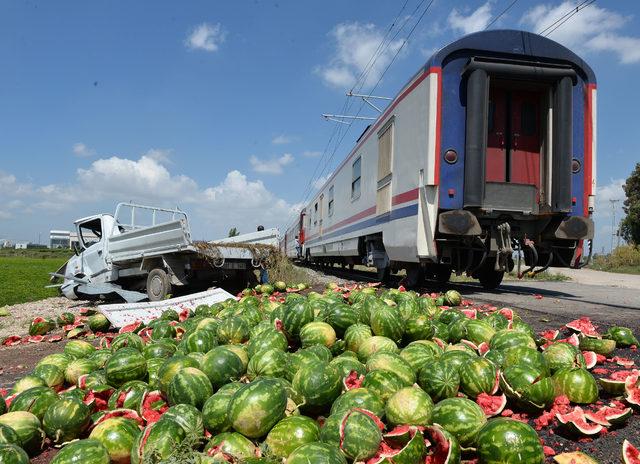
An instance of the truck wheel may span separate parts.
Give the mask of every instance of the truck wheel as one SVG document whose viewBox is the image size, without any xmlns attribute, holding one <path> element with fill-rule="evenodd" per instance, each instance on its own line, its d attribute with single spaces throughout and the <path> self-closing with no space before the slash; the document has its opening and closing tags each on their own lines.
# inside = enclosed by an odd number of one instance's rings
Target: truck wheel
<svg viewBox="0 0 640 464">
<path fill-rule="evenodd" d="M 434 277 L 436 281 L 440 284 L 444 284 L 450 281 L 451 273 L 452 271 L 450 266 L 446 265 L 437 265 L 434 273 Z"/>
<path fill-rule="evenodd" d="M 172 293 L 170 279 L 165 269 L 155 268 L 148 273 L 146 291 L 150 301 L 157 301 L 164 300 L 168 294 Z"/>
</svg>

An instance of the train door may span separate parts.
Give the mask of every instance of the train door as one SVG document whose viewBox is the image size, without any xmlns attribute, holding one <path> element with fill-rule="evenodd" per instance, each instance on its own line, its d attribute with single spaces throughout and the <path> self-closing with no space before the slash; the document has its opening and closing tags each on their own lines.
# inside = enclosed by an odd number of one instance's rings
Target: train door
<svg viewBox="0 0 640 464">
<path fill-rule="evenodd" d="M 321 194 L 319 199 L 318 206 L 319 204 L 318 213 L 318 225 L 319 235 L 322 235 L 323 223 L 323 206 L 324 194 Z"/>
<path fill-rule="evenodd" d="M 517 87 L 508 87 L 497 85 L 491 85 L 489 96 L 487 134 L 486 181 L 517 184 L 534 185 L 539 193 L 541 182 L 540 176 L 541 156 L 541 96 L 539 92 L 525 90 Z"/>
<path fill-rule="evenodd" d="M 391 210 L 392 196 L 392 168 L 393 156 L 392 141 L 393 120 L 379 132 L 378 159 L 377 192 L 376 197 L 376 214 L 379 215 L 387 213 Z"/>
</svg>

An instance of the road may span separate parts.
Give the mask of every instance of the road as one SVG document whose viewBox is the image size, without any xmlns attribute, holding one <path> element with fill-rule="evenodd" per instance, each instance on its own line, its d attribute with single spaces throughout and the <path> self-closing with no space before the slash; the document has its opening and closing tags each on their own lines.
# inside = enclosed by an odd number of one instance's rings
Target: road
<svg viewBox="0 0 640 464">
<path fill-rule="evenodd" d="M 551 326 L 584 316 L 588 316 L 597 323 L 608 325 L 623 325 L 633 328 L 637 333 L 640 328 L 640 289 L 614 287 L 613 284 L 605 285 L 585 284 L 573 281 L 557 282 L 506 282 L 496 291 L 487 291 L 474 283 L 449 284 L 453 288 L 459 290 L 464 296 L 472 300 L 523 309 L 529 315 L 526 319 L 542 322 L 549 322 Z"/>
</svg>

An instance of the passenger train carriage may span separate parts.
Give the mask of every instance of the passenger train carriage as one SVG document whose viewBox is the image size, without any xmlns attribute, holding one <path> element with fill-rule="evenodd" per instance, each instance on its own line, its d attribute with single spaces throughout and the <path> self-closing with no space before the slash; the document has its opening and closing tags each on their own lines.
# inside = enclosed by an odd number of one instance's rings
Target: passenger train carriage
<svg viewBox="0 0 640 464">
<path fill-rule="evenodd" d="M 295 237 L 299 239 L 303 259 L 319 263 L 365 264 L 377 268 L 381 280 L 394 271 L 405 268 L 411 284 L 425 275 L 445 282 L 453 271 L 474 276 L 488 289 L 500 285 L 504 272 L 512 270 L 521 255 L 523 272 L 550 266 L 577 267 L 584 265 L 594 230 L 592 219 L 595 190 L 596 79 L 592 69 L 574 53 L 550 39 L 528 32 L 507 30 L 473 33 L 441 49 L 417 72 L 374 123 L 359 138 L 355 147 L 313 198 L 283 237 L 282 246 L 290 257 L 296 256 Z"/>
</svg>

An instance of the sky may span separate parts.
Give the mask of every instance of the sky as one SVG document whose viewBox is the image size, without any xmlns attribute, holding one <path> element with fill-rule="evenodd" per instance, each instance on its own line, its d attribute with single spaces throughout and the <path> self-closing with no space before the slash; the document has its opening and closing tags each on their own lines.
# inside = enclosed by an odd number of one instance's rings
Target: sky
<svg viewBox="0 0 640 464">
<path fill-rule="evenodd" d="M 347 154 L 367 123 L 363 121 L 347 126 L 324 120 L 321 113 L 341 113 L 347 100 L 349 113 L 356 114 L 363 101 L 344 96 L 351 89 L 393 97 L 434 51 L 464 35 L 488 27 L 541 31 L 576 6 L 575 1 L 518 1 L 504 14 L 490 24 L 513 0 L 435 0 L 418 23 L 427 2 L 423 0 L 301 1 L 115 1 L 27 1 L 2 2 L 0 9 L 0 60 L 0 239 L 48 242 L 49 229 L 71 230 L 74 219 L 101 212 L 112 212 L 120 200 L 184 209 L 190 216 L 192 235 L 200 239 L 218 239 L 234 226 L 241 232 L 252 232 L 257 225 L 285 227 L 308 196 Z M 548 36 L 576 51 L 593 67 L 598 80 L 598 183 L 596 252 L 610 247 L 611 199 L 624 199 L 622 184 L 640 158 L 637 150 L 640 56 L 640 2 L 599 0 L 574 15 Z M 375 110 L 363 106 L 360 115 L 375 116 Z M 384 48 L 377 50 L 388 30 Z M 622 216 L 619 202 L 616 217 Z"/>
</svg>

